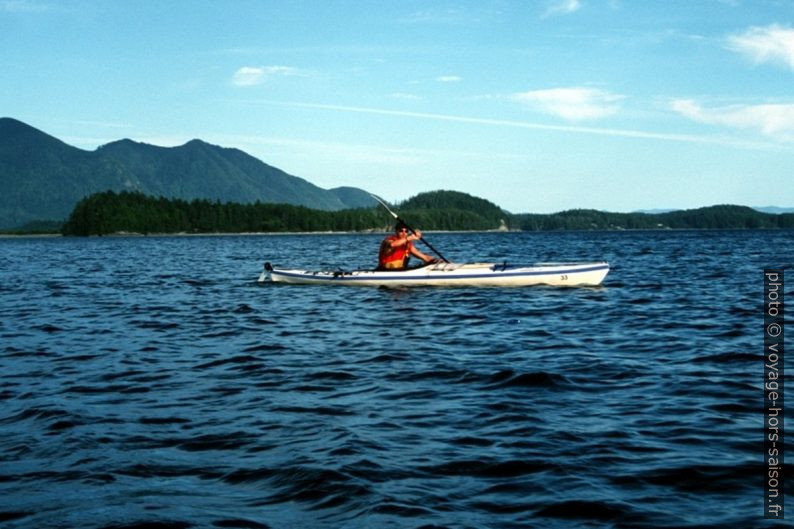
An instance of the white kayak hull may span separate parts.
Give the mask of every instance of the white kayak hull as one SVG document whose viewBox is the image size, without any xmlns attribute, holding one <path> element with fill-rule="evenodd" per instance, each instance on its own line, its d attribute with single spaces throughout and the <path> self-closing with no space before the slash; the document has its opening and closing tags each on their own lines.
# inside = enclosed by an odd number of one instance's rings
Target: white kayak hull
<svg viewBox="0 0 794 529">
<path fill-rule="evenodd" d="M 404 270 L 389 271 L 385 270 L 317 271 L 273 268 L 268 262 L 259 278 L 260 282 L 268 281 L 297 284 L 313 284 L 390 287 L 439 286 L 525 286 L 540 285 L 563 286 L 595 286 L 601 284 L 609 271 L 609 265 L 605 262 L 593 262 L 591 263 L 545 263 L 528 266 L 516 266 L 488 263 L 472 263 L 468 264 L 440 263 Z"/>
</svg>

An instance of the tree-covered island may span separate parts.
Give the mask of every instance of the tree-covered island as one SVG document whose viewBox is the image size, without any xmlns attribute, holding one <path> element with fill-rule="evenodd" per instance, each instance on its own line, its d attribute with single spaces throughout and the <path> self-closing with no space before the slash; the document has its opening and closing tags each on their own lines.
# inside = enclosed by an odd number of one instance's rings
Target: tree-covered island
<svg viewBox="0 0 794 529">
<path fill-rule="evenodd" d="M 161 234 L 184 233 L 314 232 L 360 232 L 389 230 L 394 220 L 383 208 L 367 208 L 327 211 L 285 204 L 256 203 L 248 204 L 157 198 L 134 192 L 119 192 L 108 191 L 87 196 L 77 204 L 60 231 L 65 235 L 87 236 L 120 233 Z M 402 217 L 411 224 L 426 230 L 480 231 L 504 229 L 529 231 L 550 230 L 694 229 L 719 229 L 794 228 L 794 214 L 770 214 L 760 212 L 748 207 L 727 205 L 663 213 L 613 213 L 584 209 L 572 210 L 551 214 L 511 214 L 486 200 L 455 191 L 435 191 L 421 194 L 394 206 Z"/>
</svg>

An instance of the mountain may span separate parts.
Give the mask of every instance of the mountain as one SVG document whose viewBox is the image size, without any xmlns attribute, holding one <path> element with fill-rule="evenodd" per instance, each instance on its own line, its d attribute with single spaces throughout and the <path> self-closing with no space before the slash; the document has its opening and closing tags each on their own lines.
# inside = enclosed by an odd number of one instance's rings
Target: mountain
<svg viewBox="0 0 794 529">
<path fill-rule="evenodd" d="M 656 209 L 652 209 L 636 210 L 631 212 L 633 213 L 644 214 L 648 214 L 652 215 L 669 213 L 676 211 L 680 211 L 679 209 L 667 208 L 654 208 Z"/>
<path fill-rule="evenodd" d="M 764 213 L 775 214 L 794 213 L 794 208 L 788 207 L 767 206 L 765 207 L 752 207 L 753 210 Z M 682 211 L 679 209 L 660 209 L 638 210 L 632 213 L 660 214 L 669 213 L 678 211 Z"/>
<path fill-rule="evenodd" d="M 328 190 L 333 194 L 348 207 L 353 208 L 364 208 L 376 206 L 377 204 L 370 193 L 361 189 L 352 187 L 339 187 Z"/>
<path fill-rule="evenodd" d="M 193 140 L 181 146 L 168 148 L 139 143 L 128 139 L 112 142 L 93 151 L 81 150 L 15 119 L 0 117 L 0 229 L 6 229 L 41 220 L 65 220 L 79 200 L 94 193 L 105 191 L 133 191 L 155 196 L 188 200 L 203 199 L 225 202 L 250 203 L 256 202 L 293 204 L 321 210 L 338 210 L 377 205 L 365 190 L 347 187 L 326 190 L 269 165 L 237 149 L 220 147 L 198 140 Z"/>
<path fill-rule="evenodd" d="M 760 212 L 772 214 L 777 214 L 794 213 L 794 208 L 790 207 L 767 206 L 765 207 L 754 207 L 753 209 Z"/>
</svg>

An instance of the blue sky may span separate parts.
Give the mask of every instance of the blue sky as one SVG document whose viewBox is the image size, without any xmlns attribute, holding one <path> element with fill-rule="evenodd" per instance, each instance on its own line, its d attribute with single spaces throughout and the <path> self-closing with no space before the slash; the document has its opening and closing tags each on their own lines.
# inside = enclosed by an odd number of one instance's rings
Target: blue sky
<svg viewBox="0 0 794 529">
<path fill-rule="evenodd" d="M 674 0 L 665 2 L 614 0 L 382 1 L 0 0 L 0 115 L 20 119 L 75 146 L 90 150 L 121 137 L 168 147 L 196 138 L 242 151 L 322 187 L 358 186 L 396 202 L 430 189 L 454 189 L 485 198 L 513 212 L 551 212 L 574 208 L 626 211 L 656 208 L 688 208 L 727 203 L 760 206 L 794 206 L 794 2 L 786 0 Z"/>
</svg>

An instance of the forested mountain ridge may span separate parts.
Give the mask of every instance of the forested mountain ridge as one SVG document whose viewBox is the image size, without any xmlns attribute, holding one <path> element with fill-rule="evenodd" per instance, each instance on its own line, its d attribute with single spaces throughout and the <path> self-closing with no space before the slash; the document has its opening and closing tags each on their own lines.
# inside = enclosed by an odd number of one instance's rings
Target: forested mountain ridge
<svg viewBox="0 0 794 529">
<path fill-rule="evenodd" d="M 64 221 L 81 198 L 103 191 L 133 191 L 155 196 L 188 200 L 199 199 L 226 202 L 252 203 L 257 202 L 294 204 L 322 210 L 337 210 L 375 205 L 375 201 L 363 190 L 355 188 L 322 189 L 301 178 L 290 175 L 237 149 L 220 147 L 196 139 L 177 147 L 159 147 L 125 139 L 106 144 L 93 151 L 79 149 L 13 118 L 0 118 L 0 229 L 9 229 L 34 221 L 48 220 Z"/>
</svg>

